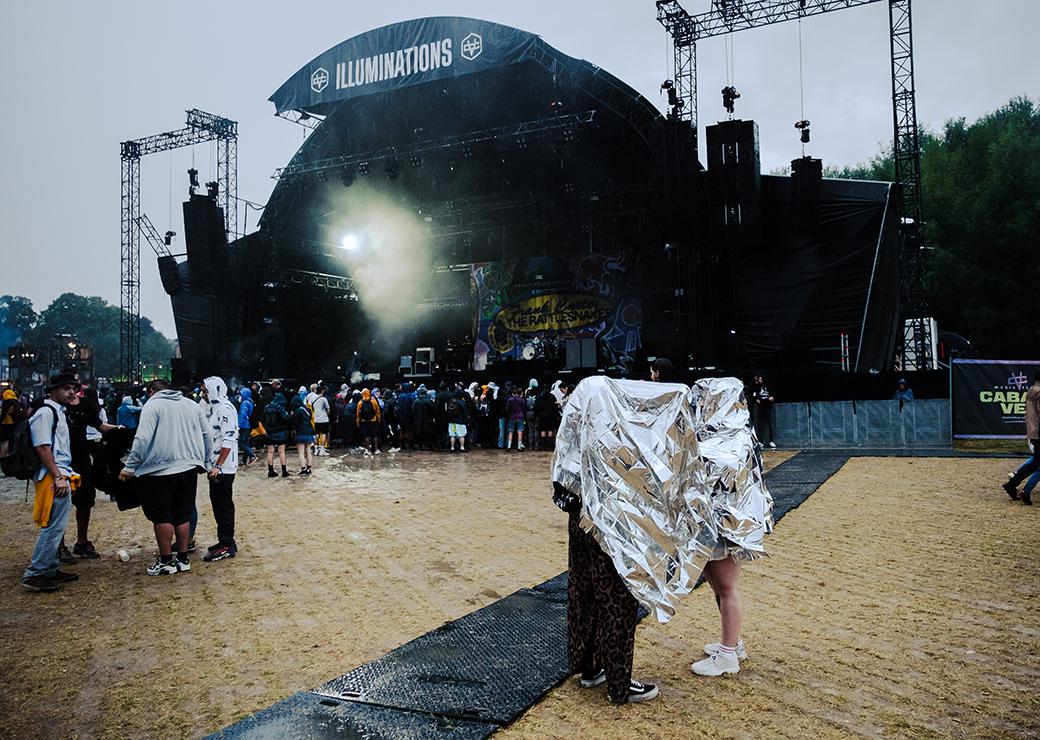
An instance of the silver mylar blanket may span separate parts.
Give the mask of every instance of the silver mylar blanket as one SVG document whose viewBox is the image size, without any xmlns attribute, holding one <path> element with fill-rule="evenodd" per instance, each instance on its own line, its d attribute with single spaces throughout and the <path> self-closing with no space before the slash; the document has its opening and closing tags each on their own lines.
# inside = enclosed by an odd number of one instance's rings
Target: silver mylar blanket
<svg viewBox="0 0 1040 740">
<path fill-rule="evenodd" d="M 691 591 L 717 546 L 725 545 L 733 556 L 746 560 L 764 556 L 763 538 L 773 529 L 771 497 L 762 480 L 761 459 L 742 392 L 742 382 L 735 378 L 703 379 L 691 388 L 681 384 L 608 379 L 596 376 L 580 381 L 564 407 L 552 464 L 552 480 L 582 497 L 581 528 L 593 535 L 625 581 L 631 593 L 663 623 L 673 616 L 678 599 Z"/>
</svg>

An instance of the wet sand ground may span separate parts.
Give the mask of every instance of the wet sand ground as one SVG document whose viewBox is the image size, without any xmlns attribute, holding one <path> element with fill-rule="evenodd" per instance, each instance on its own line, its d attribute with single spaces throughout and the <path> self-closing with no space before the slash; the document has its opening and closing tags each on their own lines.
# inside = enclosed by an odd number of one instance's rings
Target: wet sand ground
<svg viewBox="0 0 1040 740">
<path fill-rule="evenodd" d="M 425 453 L 319 459 L 310 479 L 267 480 L 264 468 L 249 468 L 236 483 L 241 554 L 233 560 L 208 565 L 195 558 L 192 573 L 154 579 L 143 574 L 155 551 L 150 527 L 139 510 L 121 513 L 100 495 L 91 536 L 105 557 L 71 566 L 82 578 L 54 594 L 28 593 L 17 582 L 36 538 L 22 484 L 0 480 L 0 737 L 181 737 L 205 734 L 346 671 L 502 596 L 552 577 L 566 567 L 566 518 L 550 503 L 546 453 L 477 452 L 454 456 Z M 703 643 L 717 639 L 718 615 L 708 590 L 695 591 L 668 625 L 645 620 L 637 634 L 636 677 L 661 683 L 661 698 L 643 705 L 612 707 L 601 690 L 583 690 L 569 679 L 503 733 L 505 737 L 912 736 L 1040 736 L 1040 564 L 1036 557 L 1040 509 L 1012 504 L 996 486 L 1010 465 L 1006 459 L 853 459 L 798 510 L 786 516 L 768 543 L 772 557 L 745 568 L 746 641 L 751 656 L 738 675 L 715 680 L 695 677 L 687 669 Z M 200 495 L 199 545 L 214 541 L 214 527 L 206 495 Z M 128 564 L 113 558 L 120 546 L 135 551 Z"/>
</svg>

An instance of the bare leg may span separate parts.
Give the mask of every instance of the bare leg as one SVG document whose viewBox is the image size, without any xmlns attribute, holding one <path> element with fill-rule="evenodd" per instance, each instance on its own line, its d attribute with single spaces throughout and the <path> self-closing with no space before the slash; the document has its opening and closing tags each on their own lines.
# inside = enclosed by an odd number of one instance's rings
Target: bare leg
<svg viewBox="0 0 1040 740">
<path fill-rule="evenodd" d="M 188 549 L 190 537 L 190 522 L 185 522 L 172 527 L 176 536 L 177 553 L 186 553 Z"/>
<path fill-rule="evenodd" d="M 153 525 L 160 556 L 165 557 L 169 557 L 172 553 L 172 543 L 174 535 L 174 526 L 170 523 L 156 523 Z"/>
<path fill-rule="evenodd" d="M 266 460 L 269 467 L 273 466 L 275 447 L 269 444 L 266 448 Z"/>
<path fill-rule="evenodd" d="M 283 443 L 278 446 L 278 452 L 280 464 L 282 467 L 286 467 L 286 447 Z"/>
<path fill-rule="evenodd" d="M 306 462 L 307 453 L 309 453 L 309 448 L 308 444 L 304 443 L 298 443 L 297 446 L 298 455 L 301 469 L 307 468 L 307 460 Z"/>
<path fill-rule="evenodd" d="M 718 597 L 722 623 L 721 641 L 723 645 L 735 647 L 740 638 L 743 614 L 742 602 L 738 587 L 740 571 L 740 563 L 731 556 L 723 560 L 709 562 L 706 572 L 710 585 Z"/>
</svg>

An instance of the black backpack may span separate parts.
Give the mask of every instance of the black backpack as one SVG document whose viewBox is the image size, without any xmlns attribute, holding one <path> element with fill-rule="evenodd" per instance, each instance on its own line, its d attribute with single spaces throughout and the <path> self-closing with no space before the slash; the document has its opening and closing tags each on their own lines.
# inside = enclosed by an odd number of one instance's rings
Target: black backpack
<svg viewBox="0 0 1040 740">
<path fill-rule="evenodd" d="M 361 421 L 366 422 L 373 421 L 376 417 L 376 404 L 378 403 L 374 398 L 370 398 L 367 400 L 362 400 L 359 414 Z"/>
<path fill-rule="evenodd" d="M 33 444 L 30 425 L 31 418 L 19 422 L 10 438 L 8 452 L 0 461 L 0 469 L 6 476 L 28 481 L 40 470 L 41 462 Z M 51 443 L 53 448 L 54 436 L 58 420 L 57 412 L 51 407 L 47 406 L 51 411 L 54 417 L 52 428 Z"/>
<path fill-rule="evenodd" d="M 457 422 L 461 419 L 463 419 L 465 414 L 465 409 L 463 405 L 463 401 L 456 399 L 449 404 L 447 412 L 447 418 L 453 422 Z"/>
</svg>

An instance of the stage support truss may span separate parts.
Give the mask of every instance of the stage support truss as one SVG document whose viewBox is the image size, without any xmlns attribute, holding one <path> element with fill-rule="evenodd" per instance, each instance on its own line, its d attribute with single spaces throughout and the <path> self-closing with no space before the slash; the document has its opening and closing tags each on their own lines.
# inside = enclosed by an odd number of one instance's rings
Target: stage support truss
<svg viewBox="0 0 1040 740">
<path fill-rule="evenodd" d="M 186 111 L 186 124 L 184 128 L 121 143 L 121 185 L 120 370 L 123 383 L 139 383 L 141 378 L 140 331 L 140 243 L 142 223 L 140 195 L 140 161 L 143 156 L 215 140 L 217 144 L 217 169 L 218 201 L 223 208 L 226 232 L 230 241 L 238 237 L 237 216 L 237 122 L 196 109 Z"/>
<path fill-rule="evenodd" d="M 898 352 L 897 364 L 903 370 L 936 368 L 934 348 L 934 323 L 928 314 L 920 170 L 920 145 L 917 125 L 911 13 L 912 0 L 887 0 L 889 8 L 894 131 L 893 150 L 896 183 L 899 194 L 903 324 L 906 328 L 904 342 Z M 656 0 L 657 19 L 673 38 L 675 70 L 673 79 L 680 105 L 673 109 L 672 116 L 692 122 L 691 133 L 696 145 L 698 118 L 697 110 L 696 45 L 698 40 L 878 2 L 883 0 L 712 0 L 712 10 L 691 17 L 677 0 Z"/>
</svg>

